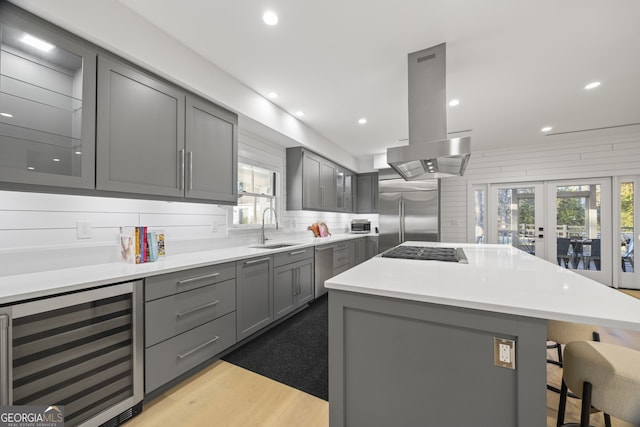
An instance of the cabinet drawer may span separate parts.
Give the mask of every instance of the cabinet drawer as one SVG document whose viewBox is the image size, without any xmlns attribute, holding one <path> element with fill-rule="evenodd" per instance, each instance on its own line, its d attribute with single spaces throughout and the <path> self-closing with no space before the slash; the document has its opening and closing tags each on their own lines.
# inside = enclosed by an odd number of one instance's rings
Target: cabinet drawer
<svg viewBox="0 0 640 427">
<path fill-rule="evenodd" d="M 148 393 L 180 375 L 206 361 L 232 345 L 236 343 L 236 322 L 235 311 L 224 316 L 151 347 L 145 350 L 145 393 Z"/>
<path fill-rule="evenodd" d="M 145 279 L 145 301 L 149 301 L 174 294 L 225 281 L 235 277 L 235 262 L 227 263 L 198 268 L 157 276 L 149 277 Z"/>
<path fill-rule="evenodd" d="M 291 263 L 296 262 L 314 257 L 314 247 L 308 247 L 291 250 L 286 252 L 278 253 L 274 255 L 274 267 L 285 265 Z"/>
<path fill-rule="evenodd" d="M 344 245 L 336 246 L 333 251 L 333 265 L 334 269 L 348 264 L 349 258 L 348 247 L 345 243 Z"/>
<path fill-rule="evenodd" d="M 145 343 L 148 348 L 157 343 L 234 311 L 236 307 L 236 291 L 235 280 L 233 279 L 215 285 L 211 285 L 148 302 L 145 306 Z"/>
</svg>

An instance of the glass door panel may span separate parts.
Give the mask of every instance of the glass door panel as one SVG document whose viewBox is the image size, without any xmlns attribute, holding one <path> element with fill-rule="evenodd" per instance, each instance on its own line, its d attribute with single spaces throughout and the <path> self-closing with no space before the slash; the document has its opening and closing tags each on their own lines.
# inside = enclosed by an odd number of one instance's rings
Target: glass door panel
<svg viewBox="0 0 640 427">
<path fill-rule="evenodd" d="M 543 212 L 542 202 L 543 192 L 541 183 L 522 183 L 520 184 L 508 184 L 492 185 L 490 191 L 491 196 L 495 204 L 491 212 L 491 217 L 489 225 L 490 243 L 507 244 L 537 256 L 544 257 L 544 227 L 542 222 Z"/>
<path fill-rule="evenodd" d="M 549 240 L 548 254 L 555 254 L 556 261 L 561 267 L 573 270 L 607 285 L 611 285 L 611 188 L 610 179 L 601 179 L 564 182 L 556 182 L 548 183 L 549 210 L 549 226 L 554 238 Z"/>
<path fill-rule="evenodd" d="M 614 268 L 618 269 L 618 286 L 624 288 L 631 288 L 640 289 L 640 273 L 638 273 L 635 263 L 635 249 L 640 238 L 637 226 L 640 217 L 640 213 L 638 208 L 639 202 L 638 194 L 640 191 L 640 177 L 633 177 L 631 178 L 621 178 L 619 182 L 618 189 L 619 216 L 618 221 L 620 233 L 619 242 L 620 251 L 619 252 L 619 260 L 614 263 Z M 613 256 L 618 255 L 617 249 Z"/>
</svg>

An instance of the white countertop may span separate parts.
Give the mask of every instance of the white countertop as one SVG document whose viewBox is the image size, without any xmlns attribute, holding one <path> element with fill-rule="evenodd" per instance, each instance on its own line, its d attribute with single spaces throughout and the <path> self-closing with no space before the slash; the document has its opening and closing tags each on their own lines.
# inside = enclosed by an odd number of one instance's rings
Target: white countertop
<svg viewBox="0 0 640 427">
<path fill-rule="evenodd" d="M 422 242 L 407 242 L 406 245 L 455 247 L 462 247 L 468 259 L 468 264 L 445 262 L 375 257 L 326 281 L 324 286 L 330 290 L 339 290 L 504 313 L 531 317 L 575 322 L 640 331 L 640 300 L 634 298 L 566 269 L 509 246 L 495 245 L 455 244 Z"/>
<path fill-rule="evenodd" d="M 339 234 L 321 238 L 298 238 L 294 240 L 270 241 L 266 245 L 281 243 L 295 243 L 295 245 L 276 249 L 266 249 L 243 246 L 173 255 L 162 257 L 157 261 L 140 264 L 133 264 L 121 262 L 100 264 L 81 267 L 53 270 L 42 272 L 5 276 L 0 276 L 0 304 L 5 304 L 27 299 L 53 295 L 60 293 L 80 290 L 103 285 L 125 282 L 166 273 L 255 257 L 271 255 L 280 252 L 292 251 L 307 247 L 334 243 L 351 239 L 376 235 L 356 234 Z"/>
</svg>

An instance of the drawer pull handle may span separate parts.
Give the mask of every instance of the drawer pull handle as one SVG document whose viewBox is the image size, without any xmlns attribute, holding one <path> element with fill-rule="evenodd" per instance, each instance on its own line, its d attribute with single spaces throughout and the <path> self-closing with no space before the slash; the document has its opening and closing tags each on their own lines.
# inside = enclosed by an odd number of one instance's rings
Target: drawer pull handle
<svg viewBox="0 0 640 427">
<path fill-rule="evenodd" d="M 204 279 L 214 278 L 220 274 L 220 272 L 210 274 L 196 277 L 187 279 L 184 279 L 177 282 L 178 287 L 179 286 L 191 283 L 192 282 Z"/>
<path fill-rule="evenodd" d="M 205 342 L 190 350 L 185 353 L 179 354 L 177 356 L 178 360 L 186 357 L 198 351 L 211 344 L 215 342 L 220 338 L 219 336 L 215 336 L 215 337 Z"/>
<path fill-rule="evenodd" d="M 318 251 L 323 251 L 333 249 L 335 248 L 332 246 L 329 247 L 319 248 L 316 247 L 315 250 Z"/>
<path fill-rule="evenodd" d="M 177 313 L 177 317 L 182 317 L 184 316 L 192 313 L 209 307 L 214 306 L 220 302 L 216 300 L 206 304 L 193 308 L 183 312 L 179 312 Z"/>
<path fill-rule="evenodd" d="M 289 255 L 293 256 L 294 255 L 302 254 L 306 252 L 306 250 L 300 250 L 298 251 L 297 251 L 289 253 Z"/>
<path fill-rule="evenodd" d="M 267 258 L 263 258 L 255 260 L 251 260 L 247 261 L 243 264 L 248 265 L 249 265 L 263 262 L 271 260 L 270 259 L 268 256 Z"/>
</svg>

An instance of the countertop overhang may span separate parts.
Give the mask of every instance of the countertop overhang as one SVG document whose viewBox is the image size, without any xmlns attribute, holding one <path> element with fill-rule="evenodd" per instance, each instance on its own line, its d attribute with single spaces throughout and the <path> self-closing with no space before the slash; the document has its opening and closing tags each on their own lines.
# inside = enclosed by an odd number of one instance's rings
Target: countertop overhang
<svg viewBox="0 0 640 427">
<path fill-rule="evenodd" d="M 510 246 L 420 242 L 406 242 L 405 245 L 462 247 L 468 259 L 468 264 L 445 262 L 375 257 L 326 281 L 324 286 L 330 290 L 337 290 L 489 311 L 514 315 L 582 323 L 640 331 L 640 301 L 602 284 Z"/>
</svg>

